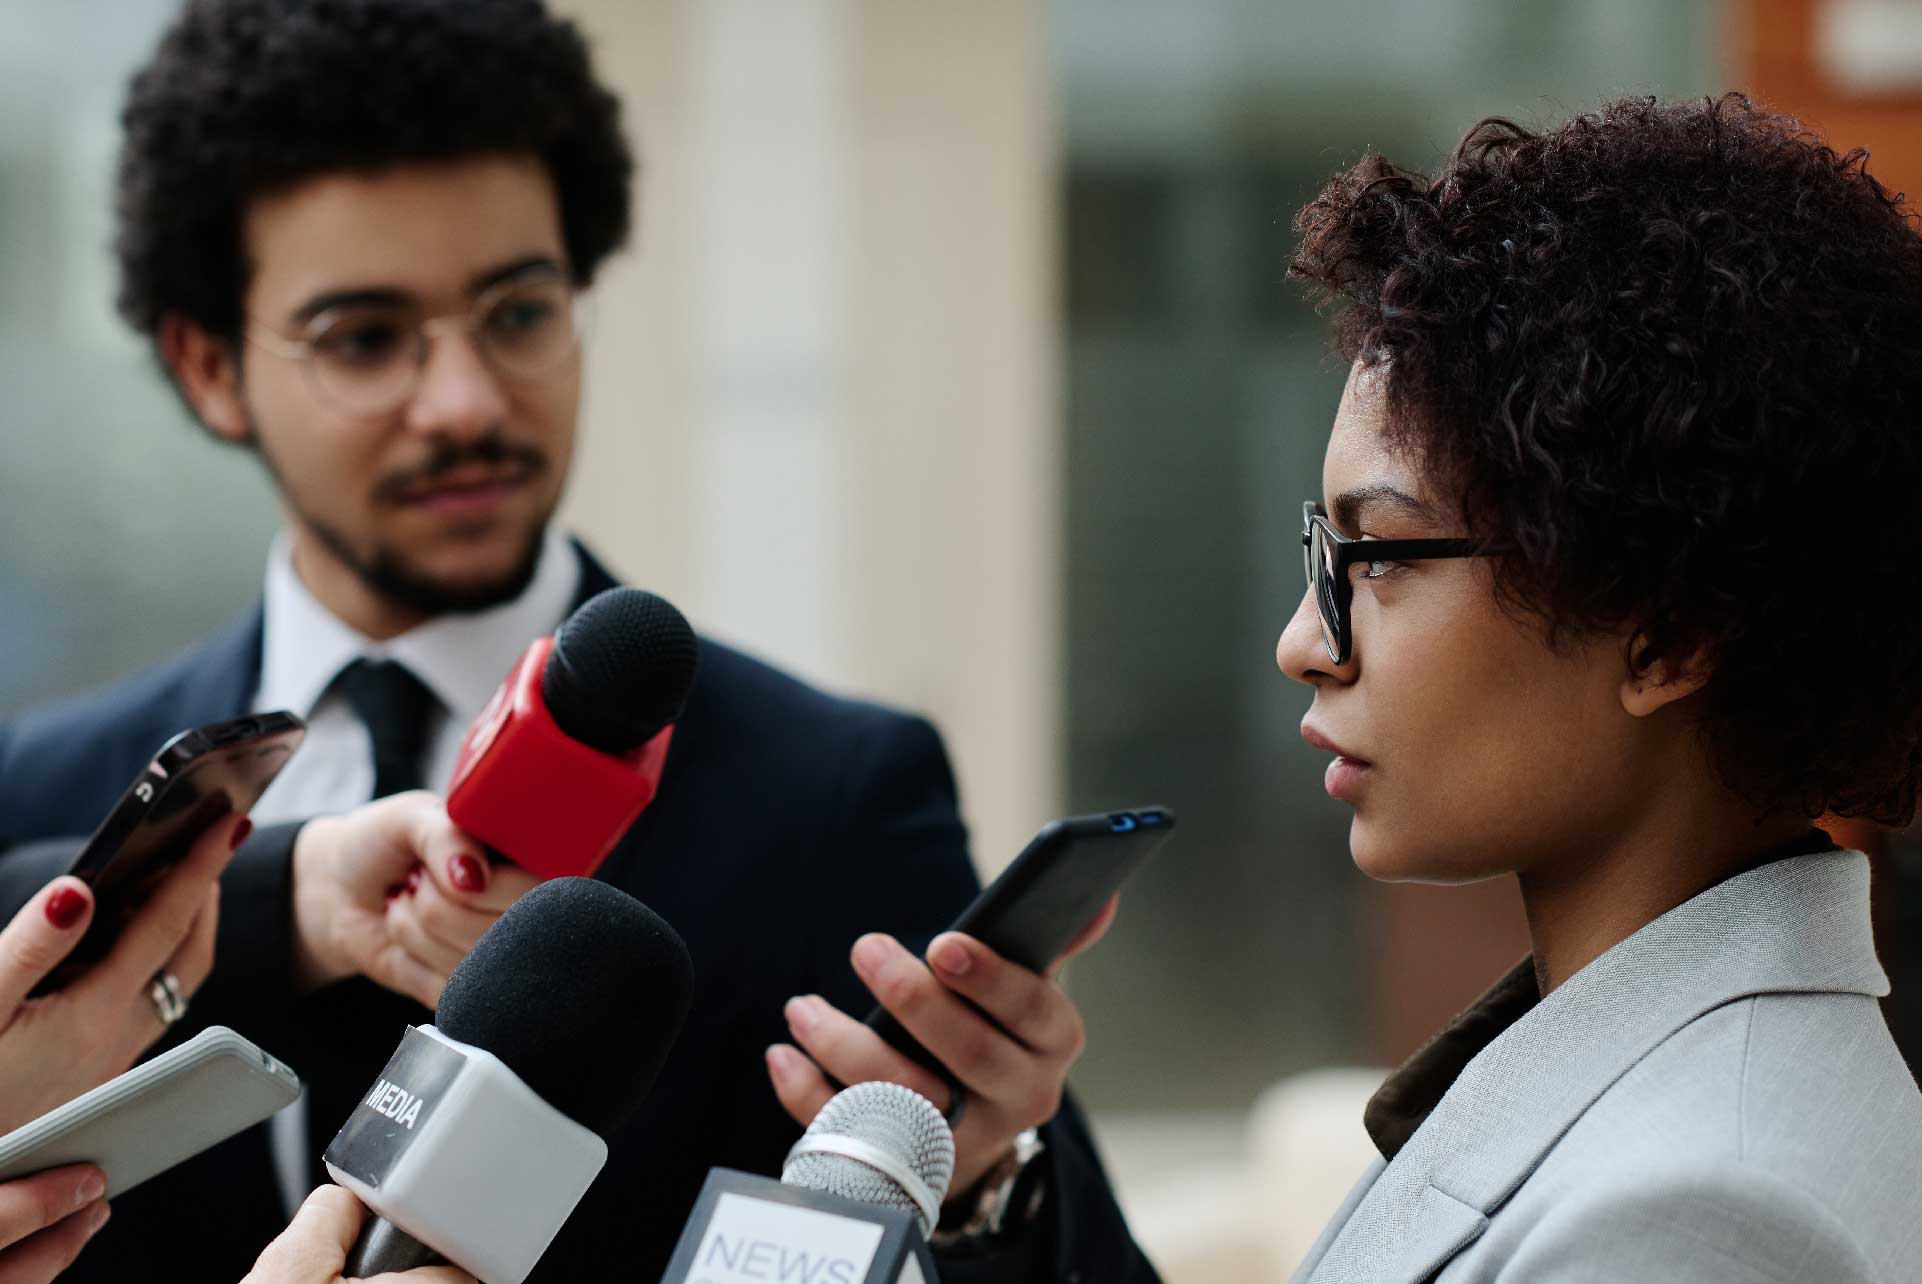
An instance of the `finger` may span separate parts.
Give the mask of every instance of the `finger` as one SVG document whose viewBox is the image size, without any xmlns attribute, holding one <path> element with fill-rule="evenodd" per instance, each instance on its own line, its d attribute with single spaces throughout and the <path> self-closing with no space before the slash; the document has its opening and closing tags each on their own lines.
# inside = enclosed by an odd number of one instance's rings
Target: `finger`
<svg viewBox="0 0 1922 1284">
<path fill-rule="evenodd" d="M 386 912 L 386 929 L 390 940 L 431 971 L 444 976 L 449 975 L 465 956 L 466 948 L 445 943 L 425 928 L 413 896 L 400 896 L 389 903 Z"/>
<path fill-rule="evenodd" d="M 191 998 L 211 971 L 218 920 L 219 890 L 217 885 L 207 889 L 206 898 L 185 941 L 160 970 L 172 975 L 182 998 Z M 170 1025 L 163 1017 L 150 994 L 158 977 L 150 978 L 139 996 L 131 1000 L 146 1019 L 126 1022 L 127 1044 L 123 1061 L 132 1062 L 166 1033 Z"/>
<path fill-rule="evenodd" d="M 1085 1027 L 1073 1002 L 1056 982 L 1012 963 L 972 936 L 949 932 L 930 943 L 929 963 L 939 981 L 971 1002 L 1028 1049 L 1056 1058 L 1078 1056 L 1085 1039 Z"/>
<path fill-rule="evenodd" d="M 437 1266 L 426 1268 L 417 1268 L 404 1273 L 385 1273 L 364 1279 L 361 1284 L 478 1284 L 474 1277 L 452 1266 Z"/>
<path fill-rule="evenodd" d="M 109 1215 L 108 1204 L 100 1201 L 72 1214 L 50 1227 L 36 1233 L 0 1252 L 0 1280 L 10 1284 L 49 1284 L 72 1263 L 86 1243 L 105 1223 Z"/>
<path fill-rule="evenodd" d="M 173 976 L 184 997 L 190 997 L 197 992 L 212 970 L 219 922 L 220 890 L 217 884 L 209 889 L 186 939 L 162 967 Z"/>
<path fill-rule="evenodd" d="M 364 1208 L 349 1190 L 330 1184 L 317 1187 L 302 1204 L 289 1225 L 263 1252 L 243 1284 L 279 1284 L 283 1281 L 331 1281 L 338 1277 L 364 1218 Z"/>
<path fill-rule="evenodd" d="M 310 1194 L 290 1225 L 263 1253 L 243 1284 L 286 1284 L 290 1281 L 330 1284 L 339 1279 L 364 1218 L 364 1208 L 350 1192 L 336 1185 L 323 1185 Z M 443 1266 L 368 1277 L 368 1284 L 475 1284 L 473 1277 L 453 1267 Z"/>
<path fill-rule="evenodd" d="M 870 1027 L 847 1016 L 818 996 L 812 995 L 790 999 L 783 1012 L 796 1043 L 828 1075 L 845 1086 L 867 1081 L 889 1081 L 908 1087 L 945 1109 L 951 1094 L 946 1083 L 890 1046 Z"/>
<path fill-rule="evenodd" d="M 364 971 L 368 977 L 384 987 L 414 999 L 430 1009 L 437 1007 L 441 990 L 451 972 L 439 972 L 413 956 L 398 943 L 390 943 L 375 952 Z"/>
<path fill-rule="evenodd" d="M 0 1246 L 13 1245 L 100 1200 L 105 1192 L 104 1174 L 96 1165 L 80 1164 L 60 1167 L 26 1177 L 0 1183 Z"/>
<path fill-rule="evenodd" d="M 238 843 L 253 828 L 245 818 L 236 816 L 213 826 L 197 840 L 187 856 L 165 878 L 124 930 L 105 960 L 80 982 L 98 991 L 126 993 L 139 992 L 187 938 L 207 894 L 229 862 Z"/>
<path fill-rule="evenodd" d="M 415 884 L 413 895 L 396 899 L 393 908 L 405 907 L 426 936 L 463 956 L 499 918 L 499 912 L 472 908 L 447 896 L 436 882 L 424 877 Z"/>
<path fill-rule="evenodd" d="M 799 1050 L 785 1043 L 768 1047 L 765 1056 L 769 1075 L 778 1100 L 791 1117 L 804 1127 L 809 1125 L 834 1094 L 834 1089 L 818 1066 Z"/>
<path fill-rule="evenodd" d="M 498 915 L 540 880 L 511 863 L 491 864 L 480 844 L 455 826 L 437 799 L 433 808 L 422 808 L 414 817 L 415 827 L 412 836 L 413 848 L 435 886 L 449 899 L 468 908 Z"/>
<path fill-rule="evenodd" d="M 65 876 L 53 880 L 24 906 L 0 933 L 0 1024 L 6 1023 L 31 991 L 81 939 L 92 916 L 94 902 L 89 887 L 79 879 Z"/>
<path fill-rule="evenodd" d="M 1045 974 L 1051 979 L 1057 978 L 1067 962 L 1090 948 L 1101 940 L 1111 928 L 1118 914 L 1119 893 L 1115 893 L 1106 903 L 1096 916 L 1050 965 Z"/>
<path fill-rule="evenodd" d="M 855 969 L 881 1005 L 963 1085 L 977 1095 L 993 1100 L 1010 1099 L 1037 1078 L 1036 1055 L 936 978 L 931 971 L 888 936 L 873 933 L 858 940 L 854 948 Z"/>
</svg>

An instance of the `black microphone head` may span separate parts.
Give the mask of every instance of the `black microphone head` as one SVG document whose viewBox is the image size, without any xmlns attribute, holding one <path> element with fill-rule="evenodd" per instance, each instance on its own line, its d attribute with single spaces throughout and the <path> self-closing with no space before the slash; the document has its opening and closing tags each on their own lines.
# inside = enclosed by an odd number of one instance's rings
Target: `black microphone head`
<svg viewBox="0 0 1922 1284">
<path fill-rule="evenodd" d="M 434 1020 L 442 1034 L 493 1053 L 550 1105 L 606 1138 L 644 1101 L 681 1029 L 693 998 L 693 966 L 684 942 L 667 923 L 638 900 L 605 883 L 582 877 L 562 877 L 543 882 L 516 901 L 474 945 L 444 986 Z"/>
<path fill-rule="evenodd" d="M 684 616 L 664 598 L 641 590 L 617 587 L 597 594 L 572 614 L 559 629 L 542 677 L 542 695 L 551 716 L 566 735 L 602 752 L 618 756 L 634 751 L 679 717 L 690 691 L 699 657 L 699 643 Z"/>
</svg>

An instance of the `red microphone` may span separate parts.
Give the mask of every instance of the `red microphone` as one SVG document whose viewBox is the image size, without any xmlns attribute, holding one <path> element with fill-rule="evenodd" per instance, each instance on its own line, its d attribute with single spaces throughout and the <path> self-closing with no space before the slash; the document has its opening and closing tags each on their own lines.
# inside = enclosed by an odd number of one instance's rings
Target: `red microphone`
<svg viewBox="0 0 1922 1284">
<path fill-rule="evenodd" d="M 655 594 L 633 589 L 608 589 L 588 601 L 566 620 L 555 636 L 534 641 L 470 728 L 463 742 L 446 803 L 449 816 L 462 830 L 542 878 L 592 874 L 656 794 L 673 732 L 692 684 L 700 650 L 693 631 L 678 610 Z"/>
</svg>

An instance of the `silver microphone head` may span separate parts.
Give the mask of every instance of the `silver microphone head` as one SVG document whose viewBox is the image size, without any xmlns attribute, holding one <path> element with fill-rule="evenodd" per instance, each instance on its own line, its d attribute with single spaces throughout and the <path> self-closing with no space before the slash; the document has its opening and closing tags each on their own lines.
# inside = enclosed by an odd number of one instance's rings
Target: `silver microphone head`
<svg viewBox="0 0 1922 1284">
<path fill-rule="evenodd" d="M 943 1115 L 931 1102 L 909 1089 L 889 1082 L 866 1082 L 845 1089 L 829 1101 L 790 1152 L 782 1174 L 782 1183 L 915 1214 L 923 1236 L 932 1232 L 954 1170 L 953 1136 Z"/>
</svg>

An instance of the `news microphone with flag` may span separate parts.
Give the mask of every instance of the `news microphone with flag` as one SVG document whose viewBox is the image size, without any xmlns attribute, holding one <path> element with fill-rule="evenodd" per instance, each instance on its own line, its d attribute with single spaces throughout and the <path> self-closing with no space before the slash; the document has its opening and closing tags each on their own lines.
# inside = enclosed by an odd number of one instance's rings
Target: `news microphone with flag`
<svg viewBox="0 0 1922 1284">
<path fill-rule="evenodd" d="M 592 874 L 656 794 L 674 729 L 691 689 L 699 657 L 698 640 L 682 614 L 664 599 L 640 589 L 616 588 L 600 592 L 573 613 L 552 638 L 537 639 L 526 651 L 466 734 L 445 801 L 449 816 L 463 830 L 522 867 L 544 877 Z"/>
<path fill-rule="evenodd" d="M 520 1284 L 539 1260 L 607 1159 L 606 1140 L 645 1099 L 685 1021 L 693 996 L 693 967 L 682 938 L 641 902 L 604 882 L 570 877 L 543 882 L 516 901 L 476 943 L 445 984 L 433 1024 L 408 1028 L 391 1060 L 324 1153 L 332 1178 L 355 1193 L 372 1212 L 346 1264 L 352 1279 L 449 1260 L 488 1284 Z"/>
<path fill-rule="evenodd" d="M 916 1092 L 894 1083 L 866 1082 L 847 1088 L 829 1101 L 790 1152 L 780 1182 L 720 1167 L 709 1173 L 661 1284 L 757 1284 L 768 1279 L 808 1284 L 934 1284 L 936 1277 L 927 1239 L 935 1225 L 953 1173 L 955 1155 L 952 1134 L 940 1110 Z"/>
</svg>

